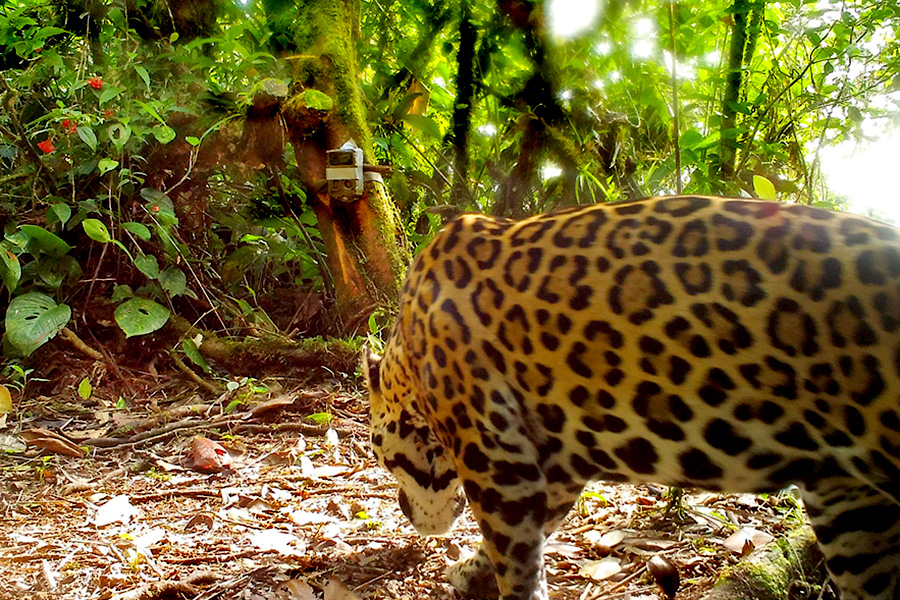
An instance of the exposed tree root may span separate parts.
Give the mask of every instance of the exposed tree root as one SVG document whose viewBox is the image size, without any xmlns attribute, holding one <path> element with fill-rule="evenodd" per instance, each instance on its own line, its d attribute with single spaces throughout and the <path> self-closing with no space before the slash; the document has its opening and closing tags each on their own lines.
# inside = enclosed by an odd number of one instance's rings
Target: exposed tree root
<svg viewBox="0 0 900 600">
<path fill-rule="evenodd" d="M 320 379 L 335 373 L 354 374 L 358 364 L 358 349 L 344 340 L 315 338 L 295 343 L 284 339 L 253 339 L 244 341 L 222 339 L 207 331 L 196 328 L 185 319 L 173 315 L 166 326 L 169 331 L 181 338 L 201 336 L 202 340 L 197 347 L 205 357 L 233 375 L 244 375 L 258 378 L 269 372 L 287 373 L 296 371 L 298 375 L 307 375 L 311 380 Z"/>
<path fill-rule="evenodd" d="M 743 600 L 750 597 L 759 600 L 785 600 L 809 595 L 799 592 L 798 587 L 802 587 L 805 593 L 812 588 L 821 588 L 826 577 L 824 562 L 811 527 L 806 525 L 775 541 L 756 550 L 723 576 L 720 584 L 705 596 L 702 600 Z"/>
</svg>

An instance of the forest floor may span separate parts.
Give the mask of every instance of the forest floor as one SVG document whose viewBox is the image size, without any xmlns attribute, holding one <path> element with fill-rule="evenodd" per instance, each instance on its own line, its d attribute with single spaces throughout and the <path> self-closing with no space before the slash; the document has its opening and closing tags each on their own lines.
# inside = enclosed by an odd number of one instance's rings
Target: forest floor
<svg viewBox="0 0 900 600">
<path fill-rule="evenodd" d="M 368 445 L 366 394 L 350 379 L 335 378 L 314 385 L 294 380 L 251 382 L 218 398 L 183 392 L 194 387 L 179 377 L 145 372 L 118 372 L 119 383 L 77 389 L 84 372 L 71 365 L 46 396 L 15 398 L 14 410 L 0 424 L 0 533 L 0 598 L 149 600 L 158 598 L 323 600 L 456 598 L 444 575 L 448 565 L 475 548 L 481 536 L 468 513 L 447 537 L 420 538 L 399 511 L 394 480 L 376 464 Z M 686 493 L 680 512 L 669 510 L 667 490 L 600 483 L 591 486 L 549 545 L 546 561 L 552 599 L 664 598 L 645 565 L 652 556 L 664 557 L 679 570 L 681 586 L 676 598 L 698 599 L 754 545 L 797 525 L 803 514 L 791 497 Z M 125 390 L 132 392 L 138 400 L 122 401 Z"/>
</svg>

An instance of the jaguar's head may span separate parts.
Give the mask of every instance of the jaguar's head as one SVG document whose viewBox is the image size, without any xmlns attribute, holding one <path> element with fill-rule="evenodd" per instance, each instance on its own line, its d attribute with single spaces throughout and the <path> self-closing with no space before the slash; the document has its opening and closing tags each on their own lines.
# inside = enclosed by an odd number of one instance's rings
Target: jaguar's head
<svg viewBox="0 0 900 600">
<path fill-rule="evenodd" d="M 465 498 L 453 462 L 425 420 L 421 410 L 421 401 L 409 387 L 399 385 L 400 378 L 393 378 L 383 372 L 386 362 L 368 348 L 363 353 L 362 368 L 370 395 L 370 438 L 372 447 L 379 464 L 391 472 L 400 485 L 399 500 L 400 508 L 421 535 L 439 535 L 447 532 L 465 507 Z"/>
</svg>

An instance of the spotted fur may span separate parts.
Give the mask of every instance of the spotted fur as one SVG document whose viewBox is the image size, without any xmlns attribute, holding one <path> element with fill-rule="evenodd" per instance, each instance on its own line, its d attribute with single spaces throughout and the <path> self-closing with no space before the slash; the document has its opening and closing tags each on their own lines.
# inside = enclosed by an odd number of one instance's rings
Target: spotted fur
<svg viewBox="0 0 900 600">
<path fill-rule="evenodd" d="M 372 354 L 364 361 L 371 395 L 371 438 L 378 460 L 398 478 L 402 509 L 422 534 L 442 533 L 451 526 L 467 498 L 483 532 L 483 545 L 473 558 L 451 569 L 450 580 L 460 591 L 488 596 L 498 590 L 504 600 L 546 600 L 542 548 L 590 479 L 643 482 L 728 491 L 767 492 L 797 482 L 832 576 L 844 600 L 898 600 L 900 591 L 900 230 L 864 218 L 792 204 L 691 196 L 576 208 L 518 221 L 466 214 L 443 229 L 414 262 L 402 294 L 398 318 L 382 359 Z"/>
</svg>

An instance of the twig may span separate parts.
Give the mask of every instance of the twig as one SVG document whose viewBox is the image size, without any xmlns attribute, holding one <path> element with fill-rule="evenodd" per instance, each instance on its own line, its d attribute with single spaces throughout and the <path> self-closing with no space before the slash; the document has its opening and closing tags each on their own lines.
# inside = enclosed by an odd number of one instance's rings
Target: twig
<svg viewBox="0 0 900 600">
<path fill-rule="evenodd" d="M 223 393 L 223 390 L 218 386 L 204 379 L 186 365 L 182 359 L 174 351 L 170 351 L 169 354 L 176 366 L 197 384 L 209 392 L 214 395 L 219 395 Z"/>
<path fill-rule="evenodd" d="M 104 355 L 95 349 L 86 344 L 77 334 L 67 327 L 63 327 L 62 332 L 63 336 L 78 350 L 92 359 L 100 361 L 104 361 L 105 359 Z"/>
</svg>

